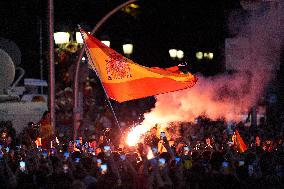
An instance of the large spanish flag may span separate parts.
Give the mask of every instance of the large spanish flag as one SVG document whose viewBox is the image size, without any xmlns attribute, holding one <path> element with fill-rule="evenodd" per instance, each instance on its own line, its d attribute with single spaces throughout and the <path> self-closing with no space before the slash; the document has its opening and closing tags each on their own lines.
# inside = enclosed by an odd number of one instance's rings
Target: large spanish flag
<svg viewBox="0 0 284 189">
<path fill-rule="evenodd" d="M 128 59 L 105 45 L 88 33 L 83 30 L 81 30 L 85 45 L 90 65 L 97 74 L 101 81 L 109 97 L 114 100 L 121 102 L 155 95 L 183 89 L 191 87 L 197 82 L 197 78 L 191 74 L 184 74 L 178 71 L 178 67 L 173 67 L 166 69 L 156 67 L 154 68 L 150 68 L 139 65 Z"/>
<path fill-rule="evenodd" d="M 238 131 L 239 130 L 235 130 L 235 132 L 233 136 L 232 135 L 232 139 L 234 143 L 234 144 L 240 153 L 242 153 L 246 151 L 247 149 L 247 147 Z"/>
</svg>

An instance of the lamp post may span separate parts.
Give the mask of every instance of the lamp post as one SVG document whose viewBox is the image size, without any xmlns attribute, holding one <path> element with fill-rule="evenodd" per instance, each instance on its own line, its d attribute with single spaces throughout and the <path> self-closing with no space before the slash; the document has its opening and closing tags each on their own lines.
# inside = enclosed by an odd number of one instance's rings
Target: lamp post
<svg viewBox="0 0 284 189">
<path fill-rule="evenodd" d="M 69 42 L 70 38 L 70 34 L 67 32 L 57 32 L 55 33 L 54 34 L 54 38 L 55 44 L 61 46 Z"/>
<path fill-rule="evenodd" d="M 184 56 L 184 52 L 182 50 L 178 50 L 176 56 L 178 59 L 178 60 L 182 60 Z"/>
<path fill-rule="evenodd" d="M 74 97 L 73 114 L 73 118 L 74 136 L 74 140 L 76 139 L 77 135 L 77 130 L 80 119 L 81 113 L 78 108 L 79 108 L 78 100 L 79 96 L 79 77 L 80 63 L 83 56 L 85 50 L 84 47 L 81 50 L 81 51 L 76 62 L 76 66 L 74 82 Z M 130 0 L 118 6 L 111 11 L 102 18 L 96 25 L 93 29 L 91 33 L 91 34 L 95 34 L 100 27 L 114 14 L 124 7 L 125 7 L 130 4 L 135 2 L 138 0 Z"/>
<path fill-rule="evenodd" d="M 127 44 L 123 44 L 123 51 L 125 55 L 129 58 L 130 56 L 133 52 L 133 44 L 131 43 L 125 43 Z"/>
<path fill-rule="evenodd" d="M 170 49 L 169 52 L 170 57 L 174 60 L 177 58 L 178 60 L 182 60 L 184 56 L 184 52 L 181 50 L 174 49 Z"/>
<path fill-rule="evenodd" d="M 52 131 L 53 136 L 55 132 L 55 82 L 54 59 L 54 44 L 53 40 L 54 24 L 54 11 L 53 0 L 49 0 L 48 3 L 48 21 L 49 43 L 49 87 L 49 102 L 50 120 Z"/>
<path fill-rule="evenodd" d="M 212 52 L 204 52 L 204 53 L 200 51 L 199 52 L 195 52 L 197 53 L 195 54 L 197 59 L 200 60 L 202 60 L 204 58 L 205 59 L 212 60 L 214 57 L 214 53 Z"/>
<path fill-rule="evenodd" d="M 170 49 L 169 52 L 170 57 L 173 59 L 175 59 L 177 55 L 177 50 L 175 49 Z"/>
<path fill-rule="evenodd" d="M 196 52 L 196 54 L 195 54 L 197 59 L 199 60 L 203 59 L 203 52 Z"/>
<path fill-rule="evenodd" d="M 108 40 L 102 40 L 101 42 L 107 46 L 110 47 L 110 41 Z"/>
</svg>

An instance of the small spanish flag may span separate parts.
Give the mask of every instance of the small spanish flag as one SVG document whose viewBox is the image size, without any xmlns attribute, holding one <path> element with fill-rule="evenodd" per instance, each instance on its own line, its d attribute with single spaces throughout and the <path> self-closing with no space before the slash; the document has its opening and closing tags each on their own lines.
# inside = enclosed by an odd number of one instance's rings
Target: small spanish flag
<svg viewBox="0 0 284 189">
<path fill-rule="evenodd" d="M 247 147 L 238 131 L 239 130 L 235 130 L 235 132 L 233 136 L 232 135 L 232 140 L 234 143 L 234 144 L 237 148 L 240 153 L 242 153 L 246 151 L 247 149 Z"/>
<path fill-rule="evenodd" d="M 81 33 L 83 37 L 86 48 L 86 50 L 91 68 L 96 72 L 102 83 L 107 93 L 110 98 L 119 102 L 122 102 L 169 92 L 180 90 L 191 87 L 197 82 L 197 78 L 190 73 L 186 74 L 180 72 L 177 66 L 166 69 L 156 67 L 154 68 L 145 67 L 137 64 L 118 53 L 105 45 L 88 33 L 81 29 Z"/>
</svg>

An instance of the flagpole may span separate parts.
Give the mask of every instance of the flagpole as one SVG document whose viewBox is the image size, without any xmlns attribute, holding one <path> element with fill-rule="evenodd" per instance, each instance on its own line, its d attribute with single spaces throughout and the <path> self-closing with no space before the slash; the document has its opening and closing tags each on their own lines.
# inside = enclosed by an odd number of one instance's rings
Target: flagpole
<svg viewBox="0 0 284 189">
<path fill-rule="evenodd" d="M 119 128 L 120 134 L 122 134 L 122 130 L 116 115 L 111 103 L 109 99 L 110 99 L 103 84 L 102 85 L 102 81 L 96 69 L 93 66 L 93 70 L 94 70 L 96 74 L 99 79 L 99 82 L 101 86 L 102 87 L 108 103 L 109 107 L 110 108 L 113 115 L 114 116 L 117 127 Z M 89 61 L 93 61 L 94 63 L 94 61 L 91 57 L 89 53 L 89 50 L 86 46 L 85 49 L 88 56 Z M 81 28 L 79 24 L 78 27 L 80 31 L 82 38 L 84 41 L 85 42 L 85 41 L 84 37 L 81 32 Z M 85 44 L 84 42 L 84 47 L 85 45 Z"/>
<path fill-rule="evenodd" d="M 76 68 L 75 68 L 74 87 L 73 92 L 74 90 L 74 97 L 73 114 L 73 118 L 74 136 L 74 140 L 76 139 L 77 135 L 77 122 L 79 121 L 79 117 L 80 115 L 78 109 L 78 99 L 79 77 L 79 73 L 81 60 L 83 56 L 84 52 L 84 45 L 83 48 L 82 48 L 75 64 Z M 114 8 L 114 9 L 105 15 L 96 25 L 93 29 L 91 33 L 91 34 L 95 34 L 100 27 L 114 14 L 120 10 L 124 7 L 128 5 L 137 1 L 138 0 L 130 0 L 128 1 L 123 3 Z"/>
<path fill-rule="evenodd" d="M 53 40 L 54 26 L 54 7 L 53 0 L 49 0 L 48 3 L 48 23 L 49 41 L 49 98 L 49 105 L 50 117 L 52 132 L 53 136 L 55 133 L 55 81 L 54 58 L 54 44 Z"/>
</svg>

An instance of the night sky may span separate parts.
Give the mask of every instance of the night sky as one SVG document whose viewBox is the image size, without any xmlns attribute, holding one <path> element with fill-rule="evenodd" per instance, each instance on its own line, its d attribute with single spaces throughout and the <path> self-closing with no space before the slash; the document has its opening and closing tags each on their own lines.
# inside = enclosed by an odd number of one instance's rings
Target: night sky
<svg viewBox="0 0 284 189">
<path fill-rule="evenodd" d="M 157 66 L 164 67 L 176 65 L 178 62 L 170 60 L 168 52 L 169 48 L 175 48 L 183 50 L 186 56 L 183 60 L 191 64 L 195 61 L 195 51 L 211 51 L 215 53 L 213 64 L 209 65 L 208 69 L 219 69 L 224 56 L 224 40 L 228 35 L 226 23 L 226 19 L 231 9 L 240 7 L 238 0 L 141 0 L 137 2 L 140 7 L 133 16 L 122 11 L 117 13 L 102 26 L 96 35 L 99 39 L 102 35 L 107 35 L 111 41 L 111 47 L 121 53 L 122 51 L 122 44 L 127 40 L 131 40 L 134 45 L 134 53 L 131 59 L 140 64 L 147 66 Z M 22 54 L 22 62 L 20 66 L 26 70 L 26 77 L 32 77 L 39 78 L 39 24 L 41 19 L 42 24 L 43 38 L 43 59 L 46 72 L 47 69 L 47 1 L 33 0 L 24 1 L 20 0 L 0 1 L 1 26 L 0 29 L 0 37 L 6 38 L 12 40 L 19 46 Z M 91 30 L 102 17 L 116 6 L 125 1 L 117 0 L 54 0 L 55 14 L 54 13 L 55 26 L 54 31 L 75 31 L 78 23 L 86 30 Z"/>
</svg>

